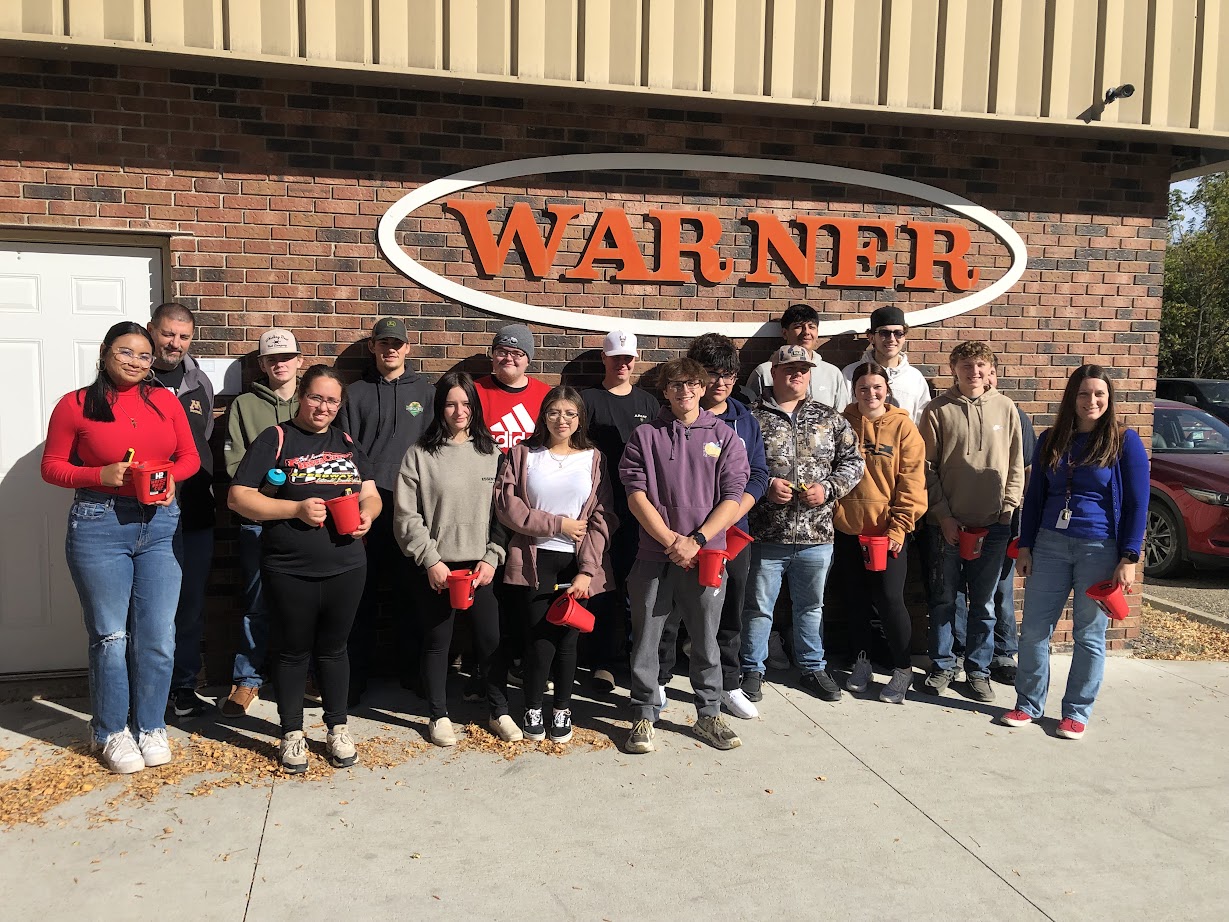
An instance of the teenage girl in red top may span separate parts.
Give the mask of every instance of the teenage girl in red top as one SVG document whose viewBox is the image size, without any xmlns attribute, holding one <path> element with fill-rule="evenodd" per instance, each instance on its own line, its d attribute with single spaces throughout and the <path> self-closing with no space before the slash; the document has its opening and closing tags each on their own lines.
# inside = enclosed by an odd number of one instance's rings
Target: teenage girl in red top
<svg viewBox="0 0 1229 922">
<path fill-rule="evenodd" d="M 92 742 L 112 772 L 129 773 L 171 761 L 164 720 L 174 656 L 174 620 L 182 577 L 176 537 L 180 515 L 174 485 L 195 474 L 201 465 L 188 420 L 174 393 L 152 383 L 153 342 L 145 328 L 128 321 L 111 326 L 101 347 L 97 378 L 91 385 L 61 397 L 51 417 L 42 462 L 42 477 L 50 484 L 76 489 L 66 537 L 66 559 L 83 608 L 89 643 Z M 131 463 L 172 461 L 166 493 L 155 503 L 138 502 Z"/>
</svg>

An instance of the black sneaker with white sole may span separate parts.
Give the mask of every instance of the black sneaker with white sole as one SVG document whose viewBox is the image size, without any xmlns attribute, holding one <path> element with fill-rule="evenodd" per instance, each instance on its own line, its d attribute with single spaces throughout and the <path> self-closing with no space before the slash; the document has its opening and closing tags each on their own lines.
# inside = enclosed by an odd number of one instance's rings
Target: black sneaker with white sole
<svg viewBox="0 0 1229 922">
<path fill-rule="evenodd" d="M 197 695 L 194 689 L 188 688 L 172 689 L 168 701 L 168 708 L 176 719 L 184 719 L 198 717 L 211 710 L 209 704 Z"/>
<path fill-rule="evenodd" d="M 552 714 L 552 723 L 549 730 L 550 738 L 552 742 L 560 744 L 568 742 L 572 739 L 573 732 L 570 709 L 559 710 L 555 709 Z"/>
<path fill-rule="evenodd" d="M 542 708 L 526 709 L 522 726 L 525 739 L 536 741 L 544 740 L 546 735 Z"/>
</svg>

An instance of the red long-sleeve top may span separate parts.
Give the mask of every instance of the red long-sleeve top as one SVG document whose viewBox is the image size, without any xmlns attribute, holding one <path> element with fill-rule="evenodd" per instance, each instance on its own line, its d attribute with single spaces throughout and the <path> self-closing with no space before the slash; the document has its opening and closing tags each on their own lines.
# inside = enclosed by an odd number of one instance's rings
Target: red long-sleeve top
<svg viewBox="0 0 1229 922">
<path fill-rule="evenodd" d="M 107 465 L 124 460 L 129 448 L 135 449 L 134 461 L 172 461 L 171 475 L 178 484 L 198 472 L 200 461 L 188 420 L 182 406 L 172 391 L 164 388 L 150 388 L 150 401 L 163 413 L 163 419 L 141 398 L 138 386 L 119 391 L 112 407 L 115 419 L 112 423 L 84 419 L 84 390 L 70 392 L 61 398 L 51 416 L 41 464 L 41 475 L 47 483 L 63 487 L 100 489 L 124 496 L 135 496 L 135 484 L 130 480 L 118 488 L 101 486 L 101 469 Z"/>
</svg>

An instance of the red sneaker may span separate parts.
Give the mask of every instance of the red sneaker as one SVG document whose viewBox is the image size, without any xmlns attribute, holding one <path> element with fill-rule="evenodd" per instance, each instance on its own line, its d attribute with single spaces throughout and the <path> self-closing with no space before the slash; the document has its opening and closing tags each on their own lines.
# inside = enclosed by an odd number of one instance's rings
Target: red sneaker
<svg viewBox="0 0 1229 922">
<path fill-rule="evenodd" d="M 1064 718 L 1059 724 L 1056 731 L 1057 736 L 1067 739 L 1074 740 L 1078 740 L 1082 738 L 1086 728 L 1085 724 L 1070 718 Z"/>
<path fill-rule="evenodd" d="M 1010 727 L 1020 727 L 1025 726 L 1031 723 L 1033 719 L 1029 714 L 1019 709 L 1015 709 L 1002 715 L 1000 718 L 1001 723 Z"/>
</svg>

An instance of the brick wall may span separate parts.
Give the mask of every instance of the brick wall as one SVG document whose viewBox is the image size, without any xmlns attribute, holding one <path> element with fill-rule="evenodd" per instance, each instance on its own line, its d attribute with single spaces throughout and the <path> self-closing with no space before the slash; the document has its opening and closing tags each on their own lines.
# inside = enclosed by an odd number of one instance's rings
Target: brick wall
<svg viewBox="0 0 1229 922">
<path fill-rule="evenodd" d="M 8 228 L 161 232 L 169 236 L 172 262 L 168 295 L 198 310 L 197 355 L 248 356 L 260 331 L 274 325 L 293 328 L 310 360 L 359 362 L 366 352 L 356 345 L 377 315 L 403 315 L 411 331 L 413 364 L 432 375 L 460 364 L 474 369 L 501 319 L 446 301 L 399 276 L 374 246 L 377 219 L 408 190 L 461 169 L 525 157 L 620 150 L 709 153 L 822 163 L 883 172 L 949 189 L 998 213 L 1023 237 L 1031 266 L 1015 290 L 995 304 L 912 332 L 907 351 L 938 388 L 948 386 L 945 354 L 959 338 L 989 339 L 1002 358 L 1001 386 L 1044 428 L 1072 368 L 1090 360 L 1116 368 L 1124 418 L 1148 437 L 1155 378 L 1168 181 L 1173 160 L 1184 153 L 1165 145 L 810 120 L 353 86 L 130 66 L 0 59 L 0 224 Z M 916 292 L 876 293 L 779 285 L 583 285 L 527 278 L 513 258 L 499 278 L 477 278 L 457 222 L 438 212 L 409 218 L 402 226 L 402 243 L 432 268 L 511 296 L 596 311 L 711 321 L 773 319 L 792 301 L 807 300 L 828 316 L 868 312 L 885 297 L 925 305 L 939 296 Z M 654 206 L 714 209 L 730 223 L 735 259 L 746 262 L 749 237 L 734 224 L 747 210 L 951 219 L 933 208 L 872 191 L 746 177 L 656 176 L 616 173 L 535 182 L 533 176 L 468 196 L 535 203 L 564 194 L 592 209 L 613 201 L 635 214 Z M 541 328 L 539 374 L 548 381 L 596 374 L 600 334 Z M 234 610 L 233 531 L 222 529 L 210 604 L 212 665 L 227 654 Z M 983 286 L 1007 265 L 1003 247 L 974 227 L 973 261 L 982 268 Z M 685 350 L 686 341 L 644 337 L 643 358 L 651 365 Z M 838 365 L 856 358 L 862 344 L 846 335 L 827 342 L 823 354 Z M 1120 648 L 1139 631 L 1136 618 L 1110 628 L 1110 647 Z M 747 369 L 764 358 L 773 344 L 757 339 L 744 351 Z M 566 240 L 564 265 L 581 243 Z M 1069 624 L 1054 639 L 1069 643 Z"/>
</svg>

